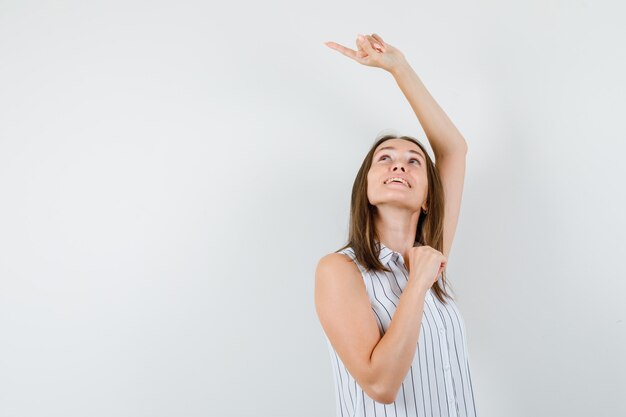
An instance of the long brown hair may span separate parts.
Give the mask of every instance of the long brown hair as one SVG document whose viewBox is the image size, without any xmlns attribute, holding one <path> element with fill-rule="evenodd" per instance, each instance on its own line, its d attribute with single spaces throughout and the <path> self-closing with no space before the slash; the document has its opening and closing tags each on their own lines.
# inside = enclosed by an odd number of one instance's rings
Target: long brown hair
<svg viewBox="0 0 626 417">
<path fill-rule="evenodd" d="M 376 207 L 370 204 L 367 195 L 367 176 L 372 163 L 373 155 L 378 146 L 383 142 L 390 139 L 403 139 L 414 143 L 420 147 L 425 155 L 428 184 L 427 197 L 427 214 L 420 210 L 415 241 L 443 252 L 443 225 L 445 200 L 444 191 L 437 168 L 424 147 L 417 139 L 406 135 L 399 136 L 390 134 L 386 134 L 381 137 L 377 138 L 364 159 L 354 181 L 352 191 L 348 243 L 337 251 L 350 247 L 354 250 L 356 259 L 362 266 L 368 270 L 392 272 L 379 261 L 376 243 L 379 239 L 375 229 L 375 220 Z M 442 286 L 438 280 L 432 287 L 436 296 L 442 303 L 446 303 L 445 297 L 454 299 L 447 289 L 451 289 L 447 281 L 445 267 L 441 278 Z"/>
</svg>

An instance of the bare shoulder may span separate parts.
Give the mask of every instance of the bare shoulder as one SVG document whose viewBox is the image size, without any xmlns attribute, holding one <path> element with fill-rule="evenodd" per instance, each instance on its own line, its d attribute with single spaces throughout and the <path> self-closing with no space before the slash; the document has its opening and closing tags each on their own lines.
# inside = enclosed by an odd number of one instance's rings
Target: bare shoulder
<svg viewBox="0 0 626 417">
<path fill-rule="evenodd" d="M 344 268 L 347 266 L 353 267 L 356 271 L 358 269 L 352 260 L 348 255 L 341 253 L 333 252 L 324 256 L 320 259 L 318 263 L 318 267 L 335 267 Z"/>
<path fill-rule="evenodd" d="M 333 252 L 324 256 L 319 261 L 315 273 L 315 284 L 316 294 L 326 296 L 330 293 L 338 294 L 348 292 L 364 290 L 364 283 L 359 269 L 352 259 L 347 254 L 337 253 Z"/>
<path fill-rule="evenodd" d="M 357 266 L 349 256 L 345 254 L 333 252 L 324 256 L 319 260 L 316 271 L 316 281 L 325 281 L 337 276 L 352 278 L 357 277 L 360 279 L 361 274 Z"/>
</svg>

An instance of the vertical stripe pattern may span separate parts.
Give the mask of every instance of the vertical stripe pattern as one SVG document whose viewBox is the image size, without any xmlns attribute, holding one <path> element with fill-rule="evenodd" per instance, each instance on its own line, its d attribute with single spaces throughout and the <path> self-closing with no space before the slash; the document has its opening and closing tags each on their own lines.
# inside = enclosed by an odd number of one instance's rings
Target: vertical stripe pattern
<svg viewBox="0 0 626 417">
<path fill-rule="evenodd" d="M 430 289 L 426 296 L 419 338 L 414 359 L 400 388 L 394 403 L 386 404 L 376 402 L 365 393 L 348 371 L 326 336 L 333 371 L 336 402 L 336 417 L 478 417 L 471 380 L 469 358 L 466 341 L 465 324 L 459 310 L 453 300 L 448 299 L 448 304 L 441 303 Z M 346 254 L 355 262 L 362 274 L 375 319 L 382 335 L 388 329 L 402 293 L 408 281 L 408 274 L 402 255 L 379 242 L 379 260 L 392 271 L 366 271 L 357 261 L 351 247 L 339 252 Z"/>
</svg>

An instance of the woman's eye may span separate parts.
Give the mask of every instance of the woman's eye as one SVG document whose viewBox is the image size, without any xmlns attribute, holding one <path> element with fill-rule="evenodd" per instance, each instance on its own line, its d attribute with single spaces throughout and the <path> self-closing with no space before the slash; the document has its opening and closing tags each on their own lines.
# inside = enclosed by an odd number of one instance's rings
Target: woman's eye
<svg viewBox="0 0 626 417">
<path fill-rule="evenodd" d="M 384 158 L 388 158 L 388 156 L 386 155 L 382 155 L 384 156 L 381 156 L 379 160 L 382 160 Z"/>
<path fill-rule="evenodd" d="M 417 159 L 411 159 L 411 161 L 415 161 L 418 162 L 419 165 L 421 165 L 421 162 Z"/>
</svg>

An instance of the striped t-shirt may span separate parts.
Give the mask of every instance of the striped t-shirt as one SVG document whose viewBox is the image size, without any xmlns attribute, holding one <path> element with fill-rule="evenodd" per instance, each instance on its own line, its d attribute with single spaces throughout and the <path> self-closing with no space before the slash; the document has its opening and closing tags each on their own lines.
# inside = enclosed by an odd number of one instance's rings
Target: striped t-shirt
<svg viewBox="0 0 626 417">
<path fill-rule="evenodd" d="M 326 336 L 335 382 L 336 412 L 337 417 L 471 417 L 478 417 L 474 397 L 466 339 L 465 325 L 461 315 L 453 300 L 447 299 L 447 306 L 440 302 L 429 288 L 426 295 L 420 333 L 414 359 L 400 388 L 394 404 L 377 403 L 363 391 L 349 372 Z M 382 336 L 388 328 L 402 293 L 408 281 L 408 274 L 402 255 L 380 243 L 379 259 L 391 272 L 366 271 L 356 260 L 354 252 L 351 247 L 338 251 L 347 255 L 355 262 L 362 274 L 375 318 Z"/>
</svg>

